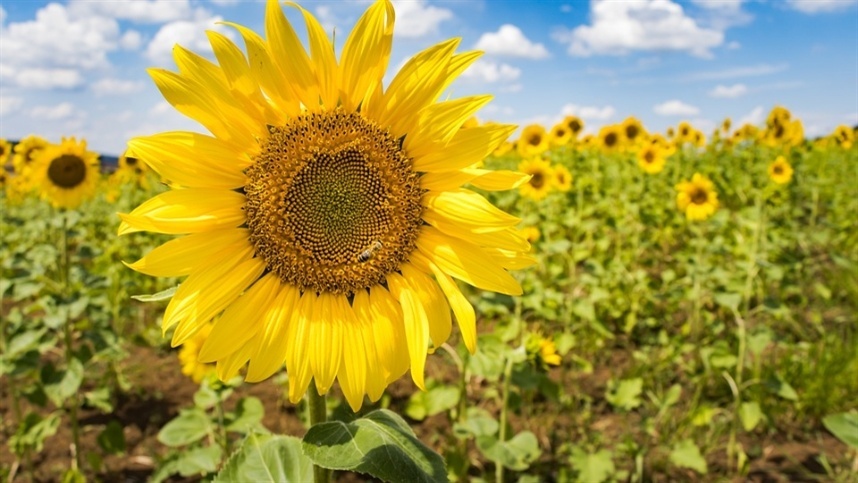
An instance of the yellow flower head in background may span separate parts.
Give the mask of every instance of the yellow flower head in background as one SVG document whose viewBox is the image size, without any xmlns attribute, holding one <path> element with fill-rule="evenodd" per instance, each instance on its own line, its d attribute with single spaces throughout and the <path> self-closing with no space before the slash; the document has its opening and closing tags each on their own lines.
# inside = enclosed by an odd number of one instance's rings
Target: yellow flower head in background
<svg viewBox="0 0 858 483">
<path fill-rule="evenodd" d="M 204 378 L 215 372 L 215 366 L 212 364 L 207 364 L 199 361 L 199 354 L 202 347 L 211 331 L 212 324 L 206 324 L 192 337 L 187 340 L 179 349 L 178 358 L 181 365 L 181 372 L 192 379 L 197 384 L 201 383 Z"/>
<path fill-rule="evenodd" d="M 492 155 L 496 157 L 501 157 L 506 155 L 513 151 L 514 147 L 513 143 L 508 141 L 504 141 L 493 151 Z"/>
<path fill-rule="evenodd" d="M 525 158 L 537 156 L 549 149 L 550 145 L 550 139 L 543 126 L 537 124 L 533 124 L 527 126 L 523 129 L 519 138 L 517 148 L 521 156 Z"/>
<path fill-rule="evenodd" d="M 3 168 L 5 172 L 5 167 L 12 156 L 12 145 L 6 139 L 0 138 L 0 168 Z"/>
<path fill-rule="evenodd" d="M 111 177 L 111 182 L 115 184 L 120 184 L 131 183 L 142 189 L 148 189 L 150 185 L 148 177 L 149 169 L 145 163 L 137 158 L 128 154 L 127 151 L 120 156 L 117 165 L 117 169 Z"/>
<path fill-rule="evenodd" d="M 641 121 L 633 116 L 630 116 L 623 121 L 621 125 L 621 131 L 624 141 L 627 145 L 634 146 L 637 142 L 646 137 L 647 134 Z"/>
<path fill-rule="evenodd" d="M 560 356 L 557 351 L 554 341 L 538 333 L 529 333 L 525 343 L 525 350 L 528 360 L 536 367 L 542 370 L 547 370 L 552 366 L 559 366 L 562 361 Z"/>
<path fill-rule="evenodd" d="M 676 185 L 677 195 L 677 205 L 680 211 L 684 212 L 689 220 L 697 221 L 704 220 L 713 215 L 718 208 L 719 204 L 713 183 L 707 178 L 696 172 L 690 181 L 682 182 Z"/>
<path fill-rule="evenodd" d="M 573 138 L 573 134 L 569 129 L 567 125 L 561 122 L 557 124 L 551 129 L 550 134 L 550 141 L 551 145 L 555 147 L 564 146 L 568 144 Z"/>
<path fill-rule="evenodd" d="M 533 243 L 540 239 L 540 232 L 538 228 L 534 226 L 528 226 L 521 229 L 521 232 L 528 242 Z"/>
<path fill-rule="evenodd" d="M 576 116 L 569 115 L 565 117 L 562 123 L 566 125 L 571 134 L 573 139 L 576 139 L 583 130 L 584 124 L 582 120 Z"/>
<path fill-rule="evenodd" d="M 519 187 L 521 195 L 536 200 L 541 200 L 551 191 L 554 186 L 555 180 L 554 171 L 548 162 L 538 158 L 522 161 L 518 167 L 518 171 L 525 173 L 531 176 L 528 181 Z"/>
<path fill-rule="evenodd" d="M 465 345 L 472 353 L 476 348 L 476 313 L 453 279 L 484 289 L 517 296 L 522 288 L 507 270 L 532 264 L 528 243 L 515 227 L 521 221 L 493 206 L 485 197 L 461 185 L 489 177 L 491 186 L 512 188 L 525 179 L 521 174 L 498 175 L 471 167 L 506 140 L 516 127 L 496 124 L 460 129 L 491 97 L 486 95 L 440 100 L 452 81 L 481 55 L 477 52 L 456 53 L 458 38 L 425 49 L 407 62 L 385 89 L 383 84 L 393 42 L 394 10 L 390 0 L 378 0 L 368 7 L 342 46 L 339 60 L 330 38 L 311 13 L 292 3 L 307 25 L 309 49 L 308 53 L 276 0 L 267 1 L 263 38 L 251 30 L 233 23 L 247 46 L 247 56 L 224 35 L 207 31 L 218 65 L 178 46 L 173 50 L 179 73 L 153 68 L 149 72 L 168 102 L 213 133 L 169 132 L 130 140 L 129 149 L 157 173 L 181 188 L 157 195 L 128 214 L 121 214 L 120 234 L 147 231 L 181 236 L 156 248 L 130 267 L 152 276 L 187 277 L 172 298 L 163 317 L 162 330 L 173 330 L 172 346 L 183 345 L 214 320 L 197 360 L 216 363 L 217 377 L 228 381 L 247 365 L 245 379 L 260 382 L 286 366 L 290 401 L 299 402 L 312 380 L 322 395 L 337 381 L 352 409 L 360 409 L 365 395 L 377 402 L 386 386 L 410 371 L 415 384 L 423 389 L 426 355 L 448 339 L 454 314 Z"/>
<path fill-rule="evenodd" d="M 721 128 L 724 134 L 729 134 L 732 126 L 732 122 L 731 118 L 727 117 L 722 121 Z"/>
<path fill-rule="evenodd" d="M 462 125 L 461 127 L 462 129 L 469 128 L 477 127 L 481 124 L 479 120 L 476 116 L 472 116 L 466 120 Z"/>
<path fill-rule="evenodd" d="M 657 144 L 647 144 L 640 149 L 637 154 L 638 163 L 639 167 L 649 174 L 655 174 L 659 173 L 663 170 L 666 163 L 666 160 L 662 150 Z"/>
<path fill-rule="evenodd" d="M 768 173 L 770 178 L 777 184 L 786 184 L 792 179 L 793 173 L 793 169 L 783 156 L 779 156 L 768 166 Z"/>
<path fill-rule="evenodd" d="M 852 129 L 847 126 L 843 125 L 839 125 L 835 130 L 832 136 L 838 144 L 838 145 L 844 149 L 850 149 L 854 141 L 855 134 Z"/>
<path fill-rule="evenodd" d="M 622 139 L 622 134 L 620 126 L 614 125 L 608 125 L 601 128 L 598 135 L 599 144 L 603 151 L 608 152 L 612 152 L 616 151 L 621 147 Z"/>
<path fill-rule="evenodd" d="M 559 191 L 563 192 L 567 192 L 571 189 L 572 183 L 572 176 L 569 170 L 565 166 L 561 165 L 556 165 L 554 168 L 554 187 Z"/>
<path fill-rule="evenodd" d="M 48 146 L 49 142 L 40 136 L 30 135 L 21 140 L 15 145 L 13 161 L 15 172 L 20 175 L 27 175 L 27 172 L 42 149 Z"/>
<path fill-rule="evenodd" d="M 42 198 L 48 201 L 56 208 L 74 209 L 83 201 L 93 196 L 100 177 L 98 154 L 87 150 L 85 139 L 78 142 L 73 138 L 63 138 L 60 144 L 48 146 L 39 150 L 31 168 Z"/>
</svg>

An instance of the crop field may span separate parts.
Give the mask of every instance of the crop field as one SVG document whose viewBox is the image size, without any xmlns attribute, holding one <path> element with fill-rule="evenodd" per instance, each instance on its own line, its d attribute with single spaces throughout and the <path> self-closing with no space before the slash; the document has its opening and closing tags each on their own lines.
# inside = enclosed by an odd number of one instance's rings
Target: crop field
<svg viewBox="0 0 858 483">
<path fill-rule="evenodd" d="M 356 415 L 335 385 L 326 401 L 330 419 L 347 423 L 382 407 L 398 415 L 426 448 L 439 454 L 445 469 L 433 478 L 460 481 L 854 481 L 858 465 L 858 216 L 858 149 L 853 128 L 843 126 L 825 138 L 805 139 L 799 119 L 777 106 L 763 125 L 730 126 L 729 119 L 712 134 L 683 123 L 665 133 L 651 133 L 633 117 L 585 137 L 580 119 L 570 117 L 555 127 L 527 126 L 519 137 L 500 144 L 481 166 L 489 169 L 529 174 L 513 190 L 495 191 L 491 181 L 475 179 L 471 188 L 520 220 L 515 227 L 528 238 L 535 264 L 511 272 L 523 289 L 518 297 L 461 287 L 476 311 L 477 349 L 472 355 L 458 330 L 426 360 L 425 392 L 407 377 L 396 379 L 377 402 L 365 401 Z M 30 162 L 41 150 L 62 149 L 66 156 L 88 157 L 71 139 L 57 145 L 32 135 L 15 146 L 1 144 L 10 167 L 3 173 L 0 314 L 0 477 L 4 481 L 230 481 L 229 474 L 258 455 L 248 449 L 265 443 L 268 434 L 303 437 L 309 426 L 307 399 L 291 403 L 285 369 L 256 384 L 235 376 L 221 382 L 213 366 L 197 361 L 205 333 L 174 349 L 160 331 L 165 305 L 182 278 L 148 276 L 126 267 L 171 237 L 144 233 L 117 235 L 120 217 L 167 188 L 164 178 L 136 158 L 122 156 L 116 169 L 87 172 L 89 186 L 63 207 L 50 202 L 50 175 L 41 181 Z M 337 480 L 398 479 L 358 469 L 333 473 Z M 310 466 L 292 464 L 292 482 L 307 477 Z M 481 125 L 473 118 L 462 129 Z"/>
</svg>

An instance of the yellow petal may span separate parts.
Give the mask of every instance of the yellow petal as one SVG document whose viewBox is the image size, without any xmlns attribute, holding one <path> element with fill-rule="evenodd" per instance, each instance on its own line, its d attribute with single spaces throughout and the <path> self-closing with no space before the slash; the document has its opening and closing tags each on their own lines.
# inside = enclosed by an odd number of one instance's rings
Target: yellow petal
<svg viewBox="0 0 858 483">
<path fill-rule="evenodd" d="M 214 138 L 200 134 L 187 132 L 169 132 L 146 137 L 133 138 L 128 144 L 130 150 L 162 177 L 173 183 L 189 188 L 213 188 L 232 189 L 244 186 L 247 180 L 242 170 L 251 164 L 252 160 L 247 155 L 236 152 L 227 144 Z"/>
<path fill-rule="evenodd" d="M 482 196 L 472 191 L 464 189 L 454 191 L 436 192 L 429 192 L 424 195 L 423 202 L 428 211 L 434 211 L 436 215 L 466 226 L 484 227 L 488 230 L 513 226 L 519 223 L 520 219 L 509 214 L 497 208 Z"/>
<path fill-rule="evenodd" d="M 520 270 L 534 265 L 538 262 L 534 257 L 530 255 L 498 248 L 484 248 L 483 250 L 497 263 L 507 270 Z"/>
<path fill-rule="evenodd" d="M 427 315 L 429 334 L 432 345 L 428 351 L 432 353 L 449 338 L 452 328 L 452 322 L 450 308 L 443 294 L 436 283 L 427 275 L 410 264 L 404 264 L 400 266 L 400 270 L 404 277 L 414 289 Z"/>
<path fill-rule="evenodd" d="M 281 284 L 276 297 L 273 302 L 269 304 L 268 308 L 263 317 L 263 326 L 257 336 L 260 340 L 258 356 L 250 360 L 246 378 L 247 382 L 256 382 L 266 379 L 277 371 L 284 365 L 287 353 L 286 346 L 295 343 L 288 338 L 289 330 L 289 325 L 292 319 L 292 314 L 296 309 L 300 294 L 299 289 L 287 284 Z"/>
<path fill-rule="evenodd" d="M 370 295 L 370 309 L 374 315 L 373 336 L 379 359 L 388 373 L 386 385 L 400 378 L 408 371 L 410 360 L 407 344 L 402 343 L 406 340 L 404 325 L 404 318 L 401 305 L 388 290 L 380 286 L 371 288 Z"/>
<path fill-rule="evenodd" d="M 282 11 L 277 0 L 268 0 L 266 8 L 265 21 L 265 28 L 267 43 L 272 60 L 283 76 L 279 81 L 289 86 L 297 97 L 307 109 L 314 112 L 318 110 L 320 101 L 318 83 L 309 57 L 296 33 Z"/>
<path fill-rule="evenodd" d="M 523 252 L 529 251 L 531 245 L 514 227 L 496 228 L 491 231 L 481 228 L 477 225 L 463 223 L 458 220 L 447 218 L 437 212 L 427 210 L 423 214 L 423 219 L 431 225 L 437 228 L 446 235 L 453 236 L 482 247 L 488 247 L 501 248 L 514 251 Z"/>
<path fill-rule="evenodd" d="M 365 290 L 359 290 L 354 297 L 353 304 L 356 320 L 357 332 L 361 338 L 365 350 L 367 370 L 366 381 L 366 391 L 371 401 L 376 402 L 383 393 L 389 373 L 379 357 L 373 333 L 373 326 L 381 323 L 371 310 L 369 293 Z"/>
<path fill-rule="evenodd" d="M 293 313 L 288 329 L 286 366 L 289 377 L 289 401 L 296 405 L 303 397 L 307 390 L 313 374 L 310 368 L 309 356 L 310 336 L 310 327 L 313 322 L 314 312 L 317 306 L 318 297 L 313 292 L 305 292 L 300 298 L 297 308 Z"/>
<path fill-rule="evenodd" d="M 512 295 L 520 295 L 522 292 L 519 283 L 485 252 L 477 246 L 456 238 L 447 236 L 431 226 L 423 226 L 417 241 L 417 247 L 430 260 L 446 273 L 465 282 L 482 289 Z"/>
<path fill-rule="evenodd" d="M 340 91 L 344 110 L 348 112 L 355 111 L 363 102 L 368 95 L 381 85 L 388 64 L 392 46 L 395 13 L 392 5 L 388 0 L 375 2 L 360 18 L 351 32 L 343 48 L 341 60 L 342 74 Z"/>
<path fill-rule="evenodd" d="M 421 112 L 417 128 L 409 131 L 403 144 L 404 150 L 417 159 L 437 149 L 437 144 L 446 145 L 461 128 L 462 124 L 493 98 L 489 95 L 467 97 L 438 103 L 430 105 Z"/>
<path fill-rule="evenodd" d="M 145 256 L 136 262 L 127 266 L 137 271 L 151 276 L 170 277 L 185 276 L 215 260 L 214 255 L 227 249 L 231 253 L 250 246 L 247 229 L 226 229 L 216 231 L 194 234 L 171 240 L 151 251 Z"/>
<path fill-rule="evenodd" d="M 475 353 L 477 340 L 475 311 L 473 307 L 450 276 L 444 273 L 433 263 L 426 260 L 438 283 L 441 289 L 445 295 L 455 316 L 465 345 L 471 354 Z M 418 252 L 411 257 L 424 257 Z"/>
<path fill-rule="evenodd" d="M 424 374 L 425 370 L 425 363 L 429 339 L 428 316 L 416 292 L 402 276 L 394 272 L 387 275 L 387 281 L 393 295 L 397 299 L 402 307 L 404 326 L 412 376 L 412 380 L 420 389 L 425 390 Z"/>
<path fill-rule="evenodd" d="M 509 137 L 517 126 L 496 124 L 497 125 L 487 125 L 466 129 L 459 129 L 447 145 L 439 145 L 433 150 L 423 156 L 414 156 L 414 169 L 423 172 L 434 172 L 458 170 L 468 167 L 484 159 L 488 154 L 492 153 L 497 146 Z"/>
<path fill-rule="evenodd" d="M 279 279 L 273 273 L 269 273 L 260 279 L 227 307 L 223 314 L 214 323 L 211 332 L 200 350 L 198 360 L 204 363 L 213 362 L 230 354 L 255 335 L 262 328 L 264 317 L 275 297 L 280 285 Z"/>
<path fill-rule="evenodd" d="M 517 188 L 528 181 L 532 177 L 529 174 L 506 170 L 483 170 L 476 169 L 472 170 L 464 170 L 478 173 L 480 174 L 469 183 L 476 187 L 488 191 L 502 191 Z"/>
<path fill-rule="evenodd" d="M 219 379 L 223 381 L 228 381 L 237 375 L 240 370 L 258 351 L 258 339 L 254 338 L 244 343 L 240 348 L 224 358 L 217 361 L 216 369 L 216 373 Z"/>
<path fill-rule="evenodd" d="M 119 235 L 145 230 L 158 233 L 175 234 L 196 233 L 231 227 L 237 227 L 245 222 L 244 206 L 245 196 L 234 191 L 215 189 L 187 189 L 168 191 L 160 194 L 143 203 L 129 214 L 118 214 L 122 220 L 118 231 Z"/>
<path fill-rule="evenodd" d="M 338 296 L 328 293 L 321 293 L 318 298 L 309 330 L 309 352 L 308 356 L 317 390 L 322 395 L 326 394 L 332 385 L 339 369 L 342 356 L 343 334 L 342 327 L 344 314 L 340 313 L 334 305 L 334 298 Z"/>
<path fill-rule="evenodd" d="M 342 315 L 343 354 L 338 372 L 338 379 L 345 398 L 353 411 L 357 412 L 362 405 L 364 396 L 366 392 L 367 364 L 366 352 L 363 342 L 363 335 L 355 314 L 345 297 L 341 296 L 334 296 L 334 311 Z"/>
<path fill-rule="evenodd" d="M 301 12 L 305 20 L 313 63 L 315 70 L 322 104 L 329 110 L 335 109 L 338 103 L 340 86 L 339 79 L 340 73 L 333 46 L 327 34 L 313 15 L 295 3 L 287 2 L 287 4 L 296 8 Z"/>
</svg>

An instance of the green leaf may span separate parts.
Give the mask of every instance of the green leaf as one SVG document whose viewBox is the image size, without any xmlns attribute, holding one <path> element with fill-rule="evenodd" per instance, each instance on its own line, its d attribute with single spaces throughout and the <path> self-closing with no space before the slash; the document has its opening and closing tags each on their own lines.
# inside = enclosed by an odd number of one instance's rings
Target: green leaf
<svg viewBox="0 0 858 483">
<path fill-rule="evenodd" d="M 500 377 L 504 368 L 505 354 L 508 348 L 497 336 L 480 336 L 476 353 L 470 356 L 468 359 L 467 369 L 472 375 L 484 378 L 490 381 L 497 381 Z"/>
<path fill-rule="evenodd" d="M 111 420 L 97 438 L 98 445 L 108 454 L 120 454 L 126 452 L 126 442 L 125 440 L 122 426 L 115 420 Z"/>
<path fill-rule="evenodd" d="M 180 285 L 176 285 L 176 286 L 162 291 L 154 294 L 132 295 L 131 298 L 142 302 L 157 302 L 167 300 L 172 298 L 179 286 Z"/>
<path fill-rule="evenodd" d="M 485 436 L 476 438 L 477 446 L 484 455 L 491 460 L 513 470 L 520 471 L 526 470 L 541 454 L 536 437 L 531 431 L 524 431 L 517 434 L 509 440 L 500 443 L 495 436 L 487 437 Z"/>
<path fill-rule="evenodd" d="M 822 422 L 826 428 L 837 438 L 854 449 L 858 450 L 858 413 L 852 412 L 845 412 L 830 415 L 825 417 Z"/>
<path fill-rule="evenodd" d="M 739 416 L 745 431 L 752 431 L 763 418 L 763 414 L 759 405 L 757 402 L 743 402 L 739 409 Z"/>
<path fill-rule="evenodd" d="M 412 419 L 420 421 L 426 418 L 454 408 L 458 404 L 459 398 L 459 392 L 456 387 L 445 385 L 434 380 L 429 380 L 427 383 L 427 391 L 419 391 L 414 393 L 409 400 L 405 410 L 406 414 Z"/>
<path fill-rule="evenodd" d="M 461 432 L 475 436 L 491 436 L 497 434 L 499 429 L 499 425 L 497 421 L 489 412 L 484 409 L 476 407 L 467 408 L 465 420 L 454 427 L 457 432 Z"/>
<path fill-rule="evenodd" d="M 213 483 L 253 482 L 258 483 L 270 482 L 275 483 L 303 483 L 313 480 L 313 462 L 302 453 L 302 444 L 299 439 L 291 436 L 271 435 L 260 435 L 251 433 L 246 437 L 241 447 L 231 455 L 214 479 Z"/>
<path fill-rule="evenodd" d="M 264 415 L 264 408 L 262 403 L 257 397 L 249 396 L 239 400 L 236 406 L 234 419 L 226 425 L 226 430 L 235 432 L 246 433 L 253 429 L 264 429 L 261 423 Z"/>
<path fill-rule="evenodd" d="M 197 448 L 182 452 L 179 458 L 175 462 L 175 466 L 178 473 L 183 476 L 188 476 L 211 473 L 216 471 L 222 456 L 222 451 L 220 446 L 214 445 L 209 447 Z"/>
<path fill-rule="evenodd" d="M 389 410 L 374 411 L 351 423 L 333 422 L 318 424 L 310 428 L 303 440 L 304 453 L 317 465 L 328 469 L 350 470 L 371 475 L 384 481 L 433 482 L 448 480 L 442 458 L 418 440 L 403 419 Z"/>
<path fill-rule="evenodd" d="M 682 389 L 679 384 L 675 384 L 670 387 L 665 395 L 663 403 L 663 407 L 667 408 L 677 403 L 680 398 L 682 393 Z"/>
<path fill-rule="evenodd" d="M 610 450 L 603 449 L 595 453 L 588 453 L 577 447 L 573 447 L 569 461 L 578 473 L 577 480 L 582 482 L 591 483 L 600 483 L 606 480 L 617 471 L 612 459 L 613 454 Z"/>
<path fill-rule="evenodd" d="M 772 341 L 772 334 L 770 330 L 763 330 L 747 337 L 747 349 L 755 356 L 759 356 L 762 352 Z"/>
<path fill-rule="evenodd" d="M 766 381 L 766 387 L 774 394 L 784 399 L 792 401 L 798 401 L 798 395 L 794 389 L 789 383 L 784 381 L 780 376 L 776 375 Z"/>
<path fill-rule="evenodd" d="M 166 424 L 159 432 L 157 438 L 160 442 L 168 446 L 175 447 L 189 444 L 199 440 L 206 436 L 213 430 L 212 424 L 206 414 L 201 410 L 195 408 L 181 410 L 180 414 L 175 418 Z"/>
<path fill-rule="evenodd" d="M 609 391 L 605 396 L 607 401 L 616 408 L 627 411 L 638 407 L 642 402 L 641 397 L 643 386 L 643 380 L 640 378 L 622 380 L 618 385 L 613 380 L 609 382 L 608 387 Z"/>
<path fill-rule="evenodd" d="M 686 439 L 677 443 L 674 447 L 669 456 L 670 461 L 675 465 L 680 467 L 689 468 L 701 474 L 707 474 L 707 464 L 698 447 L 691 439 Z"/>
<path fill-rule="evenodd" d="M 719 293 L 714 295 L 715 302 L 720 305 L 731 310 L 732 311 L 737 312 L 742 299 L 741 295 L 737 293 Z"/>
<path fill-rule="evenodd" d="M 78 391 L 83 379 L 83 365 L 77 358 L 72 358 L 64 371 L 59 371 L 52 365 L 47 365 L 43 367 L 40 375 L 43 385 L 45 393 L 56 406 L 62 406 L 66 399 Z"/>
<path fill-rule="evenodd" d="M 43 419 L 40 415 L 30 412 L 20 423 L 15 434 L 9 438 L 8 445 L 16 455 L 22 456 L 27 449 L 31 449 L 38 453 L 42 451 L 45 440 L 56 433 L 61 421 L 59 412 L 53 412 Z"/>
</svg>

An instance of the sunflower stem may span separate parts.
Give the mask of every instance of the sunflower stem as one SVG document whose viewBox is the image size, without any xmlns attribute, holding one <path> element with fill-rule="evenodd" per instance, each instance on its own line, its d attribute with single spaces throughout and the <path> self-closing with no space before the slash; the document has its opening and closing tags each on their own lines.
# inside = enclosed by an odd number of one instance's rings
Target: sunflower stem
<svg viewBox="0 0 858 483">
<path fill-rule="evenodd" d="M 61 229 L 62 251 L 62 266 L 60 272 L 62 288 L 62 297 L 64 304 L 64 345 L 67 368 L 74 357 L 73 348 L 73 334 L 72 323 L 69 317 L 69 309 L 68 305 L 70 294 L 69 271 L 70 270 L 67 214 L 64 210 L 61 214 L 62 225 Z M 81 469 L 80 440 L 80 432 L 77 412 L 78 408 L 78 394 L 76 390 L 70 397 L 68 409 L 73 439 L 72 451 L 73 455 L 72 464 L 74 469 Z"/>
<path fill-rule="evenodd" d="M 502 393 L 502 400 L 499 427 L 499 444 L 505 442 L 507 438 L 508 412 L 508 408 L 510 388 L 510 382 L 513 366 L 513 358 L 508 356 L 503 374 Z M 495 470 L 495 481 L 499 483 L 503 482 L 504 476 L 504 467 L 501 461 L 497 459 Z"/>
<path fill-rule="evenodd" d="M 319 393 L 313 380 L 308 390 L 308 405 L 311 427 L 327 421 L 327 413 L 326 396 Z M 314 483 L 328 483 L 330 480 L 330 470 L 326 469 L 314 464 Z"/>
</svg>

